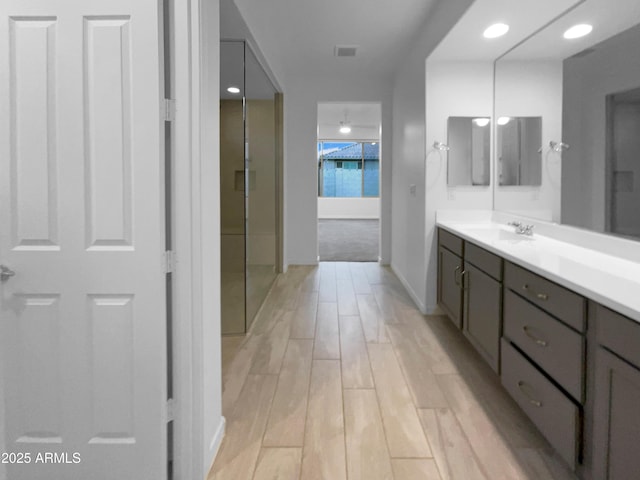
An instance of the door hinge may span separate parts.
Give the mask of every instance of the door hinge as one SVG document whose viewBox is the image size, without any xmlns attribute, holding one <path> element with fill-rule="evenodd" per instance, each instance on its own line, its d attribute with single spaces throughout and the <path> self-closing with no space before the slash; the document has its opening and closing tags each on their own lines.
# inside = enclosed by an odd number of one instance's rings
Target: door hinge
<svg viewBox="0 0 640 480">
<path fill-rule="evenodd" d="M 174 421 L 175 417 L 175 399 L 171 398 L 167 400 L 166 409 L 166 421 L 169 422 Z"/>
<path fill-rule="evenodd" d="M 175 253 L 172 251 L 165 251 L 164 254 L 164 272 L 166 273 L 170 273 L 174 272 L 176 263 Z"/>
<path fill-rule="evenodd" d="M 163 104 L 163 117 L 164 121 L 168 121 L 170 122 L 175 120 L 176 103 L 174 99 L 164 99 Z"/>
</svg>

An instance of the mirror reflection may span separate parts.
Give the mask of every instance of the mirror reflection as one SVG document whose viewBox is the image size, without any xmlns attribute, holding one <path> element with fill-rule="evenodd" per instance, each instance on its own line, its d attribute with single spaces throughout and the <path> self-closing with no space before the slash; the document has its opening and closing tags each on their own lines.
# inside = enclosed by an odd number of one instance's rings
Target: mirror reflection
<svg viewBox="0 0 640 480">
<path fill-rule="evenodd" d="M 636 215 L 640 202 L 640 135 L 640 25 L 640 3 L 636 0 L 616 0 L 614 9 L 608 0 L 585 0 L 498 59 L 495 64 L 495 119 L 503 116 L 542 117 L 541 134 L 541 179 L 539 184 L 509 186 L 508 182 L 516 176 L 510 170 L 508 180 L 496 157 L 494 202 L 495 209 L 603 232 L 640 239 L 640 215 Z M 584 30 L 584 36 L 578 37 L 570 34 L 576 25 L 587 23 L 593 28 Z M 496 156 L 500 156 L 501 141 L 497 138 Z"/>
<path fill-rule="evenodd" d="M 542 117 L 515 117 L 501 116 L 497 122 L 497 149 L 496 153 L 499 185 L 506 186 L 518 186 L 522 185 L 537 186 L 541 185 L 542 173 L 542 148 Z"/>
<path fill-rule="evenodd" d="M 490 117 L 449 117 L 447 123 L 448 162 L 447 177 L 448 186 L 485 186 L 490 184 L 490 144 L 491 122 Z"/>
<path fill-rule="evenodd" d="M 565 140 L 572 147 L 563 154 L 562 221 L 573 225 L 630 237 L 640 238 L 640 217 L 638 210 L 640 203 L 640 54 L 637 49 L 640 44 L 640 26 L 635 26 L 564 61 L 564 76 L 563 127 L 565 131 Z"/>
</svg>

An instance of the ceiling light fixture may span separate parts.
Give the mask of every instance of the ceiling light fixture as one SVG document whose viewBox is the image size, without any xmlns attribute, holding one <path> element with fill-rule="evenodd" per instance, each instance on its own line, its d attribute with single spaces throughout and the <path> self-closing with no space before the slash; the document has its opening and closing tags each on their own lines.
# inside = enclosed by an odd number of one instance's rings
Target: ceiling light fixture
<svg viewBox="0 0 640 480">
<path fill-rule="evenodd" d="M 563 37 L 566 39 L 575 39 L 580 38 L 589 34 L 593 30 L 593 26 L 588 24 L 579 24 L 573 26 L 564 32 Z"/>
<path fill-rule="evenodd" d="M 482 118 L 477 118 L 473 119 L 473 121 L 476 125 L 480 127 L 484 127 L 488 125 L 490 121 L 490 119 L 485 117 L 480 117 Z"/>
<path fill-rule="evenodd" d="M 503 117 L 499 117 L 497 123 L 498 125 L 503 126 L 507 124 L 511 121 L 511 117 L 505 116 L 501 116 Z"/>
<path fill-rule="evenodd" d="M 484 37 L 489 39 L 496 38 L 500 37 L 506 34 L 509 30 L 509 25 L 502 23 L 497 23 L 487 27 L 483 33 Z"/>
<path fill-rule="evenodd" d="M 227 92 L 234 94 L 236 94 L 240 93 L 240 89 L 239 88 L 234 86 L 231 86 L 227 88 Z"/>
<path fill-rule="evenodd" d="M 341 121 L 339 131 L 343 134 L 347 134 L 351 132 L 351 128 L 349 124 L 345 121 L 346 122 Z"/>
</svg>

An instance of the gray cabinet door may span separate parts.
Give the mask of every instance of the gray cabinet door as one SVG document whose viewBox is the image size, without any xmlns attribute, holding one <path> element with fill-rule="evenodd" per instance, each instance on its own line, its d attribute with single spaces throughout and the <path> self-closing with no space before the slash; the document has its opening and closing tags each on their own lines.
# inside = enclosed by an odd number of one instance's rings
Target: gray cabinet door
<svg viewBox="0 0 640 480">
<path fill-rule="evenodd" d="M 454 323 L 459 328 L 461 328 L 462 299 L 461 277 L 462 273 L 462 259 L 445 248 L 439 246 L 438 277 L 438 304 Z"/>
<path fill-rule="evenodd" d="M 463 331 L 479 352 L 497 373 L 499 369 L 499 353 L 500 349 L 502 292 L 501 283 L 492 278 L 469 263 L 465 263 L 464 268 L 465 272 L 463 280 L 464 290 L 464 310 Z"/>
<path fill-rule="evenodd" d="M 640 371 L 601 347 L 596 352 L 596 378 L 594 408 L 594 432 L 593 443 L 594 461 L 592 478 L 600 480 L 627 480 L 639 477 L 640 473 L 640 415 L 637 411 L 640 407 Z"/>
</svg>

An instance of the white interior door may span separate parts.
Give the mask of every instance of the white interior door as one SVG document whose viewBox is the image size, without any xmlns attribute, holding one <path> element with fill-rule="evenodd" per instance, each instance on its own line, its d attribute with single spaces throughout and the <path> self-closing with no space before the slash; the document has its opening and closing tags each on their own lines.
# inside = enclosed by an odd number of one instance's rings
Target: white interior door
<svg viewBox="0 0 640 480">
<path fill-rule="evenodd" d="M 11 480 L 159 479 L 166 478 L 166 383 L 165 280 L 162 261 L 164 246 L 163 127 L 160 111 L 162 93 L 161 0 L 1 0 L 0 9 L 0 262 L 16 273 L 0 283 L 1 408 L 2 450 L 30 455 L 29 464 L 5 464 L 0 474 Z"/>
</svg>

